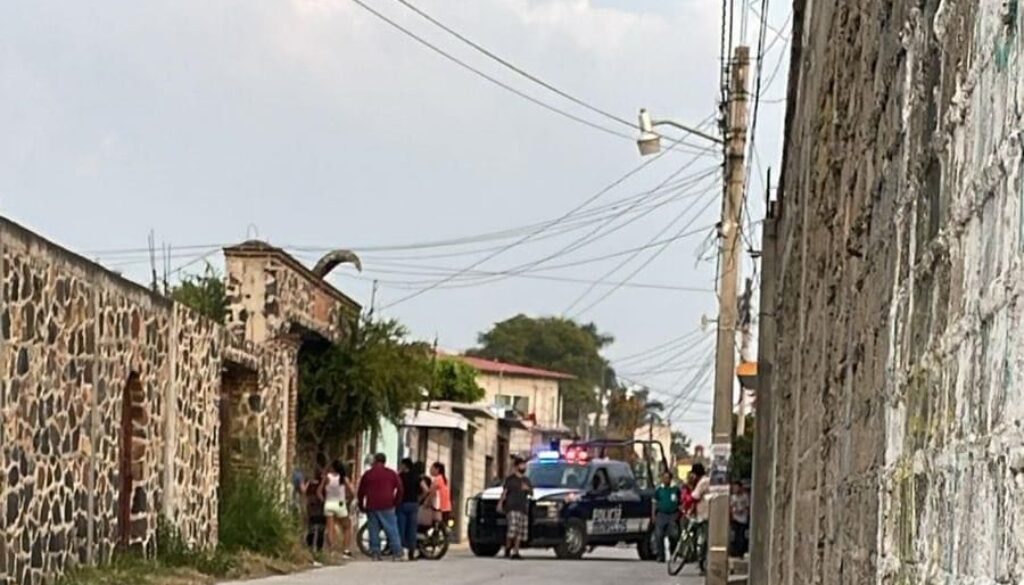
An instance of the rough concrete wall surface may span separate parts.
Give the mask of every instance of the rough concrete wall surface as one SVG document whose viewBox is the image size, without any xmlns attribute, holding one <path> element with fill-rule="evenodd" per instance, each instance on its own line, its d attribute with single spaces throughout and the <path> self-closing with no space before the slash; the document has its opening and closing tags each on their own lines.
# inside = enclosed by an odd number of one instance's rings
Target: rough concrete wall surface
<svg viewBox="0 0 1024 585">
<path fill-rule="evenodd" d="M 1020 331 L 1024 218 L 1021 143 L 1024 79 L 1020 57 L 1022 17 L 1016 0 L 864 0 L 798 0 L 795 4 L 794 50 L 777 245 L 776 297 L 764 300 L 777 325 L 772 380 L 771 489 L 770 513 L 756 528 L 769 531 L 765 568 L 769 583 L 1024 583 L 1023 500 L 1018 486 L 1024 481 L 1023 387 L 1018 378 L 1024 356 L 1015 334 Z"/>
</svg>

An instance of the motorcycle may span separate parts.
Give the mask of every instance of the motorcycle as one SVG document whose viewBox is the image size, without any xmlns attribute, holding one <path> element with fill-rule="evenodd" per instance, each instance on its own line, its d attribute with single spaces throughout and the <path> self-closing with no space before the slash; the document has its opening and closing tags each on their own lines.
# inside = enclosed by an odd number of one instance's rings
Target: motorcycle
<svg viewBox="0 0 1024 585">
<path fill-rule="evenodd" d="M 449 519 L 447 522 L 441 521 L 428 524 L 420 523 L 417 529 L 417 550 L 421 558 L 429 560 L 439 560 L 445 556 L 449 548 L 450 542 L 450 534 L 454 527 L 454 521 Z M 362 554 L 366 556 L 371 556 L 369 541 L 369 523 L 367 522 L 360 527 L 357 534 L 357 545 Z M 385 532 L 382 529 L 380 533 L 381 553 L 384 557 L 391 555 L 391 549 Z"/>
</svg>

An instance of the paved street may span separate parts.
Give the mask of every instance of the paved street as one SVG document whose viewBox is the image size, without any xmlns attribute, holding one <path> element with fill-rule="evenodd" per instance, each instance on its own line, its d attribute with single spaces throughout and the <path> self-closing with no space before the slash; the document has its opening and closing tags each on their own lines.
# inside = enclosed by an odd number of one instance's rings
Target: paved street
<svg viewBox="0 0 1024 585">
<path fill-rule="evenodd" d="M 559 561 L 548 551 L 527 551 L 525 561 L 513 562 L 502 559 L 477 559 L 467 551 L 455 551 L 440 562 L 428 562 L 402 563 L 357 561 L 343 567 L 328 568 L 295 575 L 275 577 L 245 583 L 264 585 L 333 585 L 339 583 L 371 583 L 375 585 L 481 585 L 498 581 L 507 585 L 535 585 L 546 584 L 569 585 L 623 585 L 637 583 L 648 585 L 697 585 L 703 581 L 696 577 L 695 570 L 684 570 L 683 575 L 677 578 L 668 577 L 664 564 L 638 561 L 633 550 L 621 549 L 599 549 L 581 561 Z"/>
</svg>

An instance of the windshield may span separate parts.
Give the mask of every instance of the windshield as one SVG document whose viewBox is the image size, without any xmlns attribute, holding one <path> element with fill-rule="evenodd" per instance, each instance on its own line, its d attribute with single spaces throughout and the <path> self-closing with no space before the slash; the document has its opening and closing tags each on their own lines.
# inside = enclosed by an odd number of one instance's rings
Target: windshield
<svg viewBox="0 0 1024 585">
<path fill-rule="evenodd" d="M 532 462 L 528 464 L 526 474 L 534 488 L 555 488 L 582 489 L 587 479 L 588 470 L 586 466 L 575 465 L 559 461 L 549 462 Z"/>
</svg>

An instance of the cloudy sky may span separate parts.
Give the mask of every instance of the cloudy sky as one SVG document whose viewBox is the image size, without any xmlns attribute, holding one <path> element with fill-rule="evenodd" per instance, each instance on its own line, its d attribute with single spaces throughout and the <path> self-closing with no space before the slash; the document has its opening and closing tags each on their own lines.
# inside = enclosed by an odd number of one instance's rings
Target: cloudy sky
<svg viewBox="0 0 1024 585">
<path fill-rule="evenodd" d="M 664 393 L 678 427 L 703 441 L 709 436 L 711 381 L 700 377 L 712 346 L 711 334 L 701 334 L 701 318 L 715 314 L 713 243 L 707 240 L 719 211 L 718 157 L 678 152 L 641 160 L 628 126 L 561 98 L 473 51 L 394 0 L 362 0 L 428 42 L 542 103 L 606 129 L 596 129 L 513 94 L 441 57 L 349 0 L 20 2 L 5 6 L 0 29 L 0 213 L 139 281 L 148 279 L 147 234 L 172 247 L 167 261 L 176 275 L 201 267 L 203 254 L 218 266 L 217 246 L 256 236 L 288 249 L 310 264 L 327 247 L 352 247 L 364 256 L 364 274 L 340 268 L 332 282 L 368 306 L 375 278 L 379 311 L 404 321 L 414 334 L 456 351 L 473 345 L 480 330 L 515 314 L 563 314 L 596 323 L 617 341 L 607 352 L 623 373 Z M 632 122 L 639 107 L 695 127 L 717 110 L 721 6 L 717 0 L 412 0 L 415 5 L 511 62 L 605 112 Z M 788 1 L 771 1 L 750 205 L 755 222 L 763 214 L 764 170 L 778 166 L 790 23 Z M 747 41 L 755 45 L 760 1 L 748 12 Z M 646 166 L 609 190 L 601 190 L 646 162 Z M 740 41 L 741 2 L 737 2 L 736 42 Z"/>
</svg>

